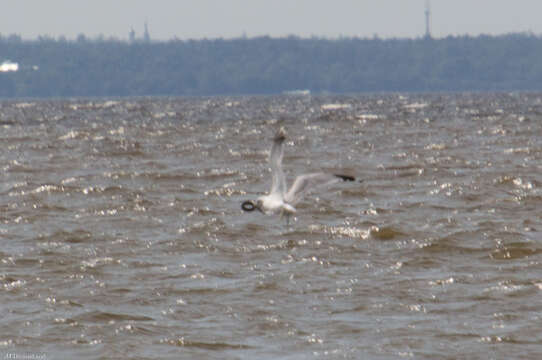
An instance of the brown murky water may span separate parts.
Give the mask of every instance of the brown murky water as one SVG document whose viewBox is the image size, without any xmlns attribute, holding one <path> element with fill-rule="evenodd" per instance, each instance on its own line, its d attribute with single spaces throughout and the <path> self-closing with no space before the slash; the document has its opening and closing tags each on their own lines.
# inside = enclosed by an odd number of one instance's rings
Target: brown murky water
<svg viewBox="0 0 542 360">
<path fill-rule="evenodd" d="M 109 99 L 102 100 L 12 101 L 0 103 L 0 310 L 0 354 L 3 358 L 78 359 L 114 358 L 163 359 L 391 359 L 400 358 L 539 359 L 542 352 L 542 94 L 369 95 L 365 96 Z M 280 124 L 289 131 L 284 163 L 289 182 L 296 174 L 323 169 L 355 175 L 363 182 L 347 183 L 308 197 L 298 208 L 297 217 L 287 227 L 283 218 L 242 212 L 239 204 L 268 190 L 270 177 L 266 161 L 272 135 Z"/>
</svg>

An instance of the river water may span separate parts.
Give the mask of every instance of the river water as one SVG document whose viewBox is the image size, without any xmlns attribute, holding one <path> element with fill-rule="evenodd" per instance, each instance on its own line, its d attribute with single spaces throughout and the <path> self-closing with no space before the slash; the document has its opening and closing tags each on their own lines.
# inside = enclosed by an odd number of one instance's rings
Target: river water
<svg viewBox="0 0 542 360">
<path fill-rule="evenodd" d="M 2 101 L 0 105 L 0 358 L 67 359 L 395 359 L 400 358 L 537 359 L 542 358 L 542 94 L 460 94 L 99 99 Z M 344 173 L 361 179 L 308 195 L 289 224 L 279 217 L 241 211 L 241 203 L 265 193 L 271 184 L 267 158 L 274 132 L 282 125 L 287 131 L 284 166 L 289 184 L 297 174 L 322 170 Z"/>
</svg>

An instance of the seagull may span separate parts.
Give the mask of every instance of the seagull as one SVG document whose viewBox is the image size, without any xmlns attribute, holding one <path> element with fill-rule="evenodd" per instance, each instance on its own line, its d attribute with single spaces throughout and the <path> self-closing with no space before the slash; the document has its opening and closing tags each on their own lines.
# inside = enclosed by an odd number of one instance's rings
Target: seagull
<svg viewBox="0 0 542 360">
<path fill-rule="evenodd" d="M 279 214 L 286 217 L 288 222 L 291 215 L 296 213 L 295 205 L 308 193 L 316 189 L 332 185 L 339 182 L 350 181 L 355 181 L 354 177 L 347 175 L 328 173 L 322 172 L 310 173 L 297 176 L 289 190 L 287 190 L 285 178 L 282 168 L 282 162 L 284 151 L 284 142 L 286 138 L 286 131 L 281 127 L 274 136 L 269 161 L 272 173 L 272 183 L 271 188 L 268 194 L 257 198 L 255 202 L 251 200 L 244 201 L 241 206 L 243 210 L 248 212 L 258 210 L 266 215 L 273 214 Z"/>
</svg>

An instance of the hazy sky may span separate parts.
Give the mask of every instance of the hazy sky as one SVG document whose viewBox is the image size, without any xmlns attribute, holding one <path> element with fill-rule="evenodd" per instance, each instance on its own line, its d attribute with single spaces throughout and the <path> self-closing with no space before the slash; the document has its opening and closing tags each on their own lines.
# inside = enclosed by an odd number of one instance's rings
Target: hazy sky
<svg viewBox="0 0 542 360">
<path fill-rule="evenodd" d="M 137 36 L 142 36 L 145 21 L 147 21 L 151 38 L 156 40 L 200 38 L 207 38 L 269 35 L 275 37 L 290 35 L 328 37 L 349 36 L 372 37 L 376 34 L 382 38 L 395 37 L 421 37 L 425 31 L 425 0 L 101 0 L 1 0 L 2 8 L 0 12 L 0 35 L 18 34 L 28 40 L 43 34 L 55 37 L 63 35 L 71 40 L 81 33 L 91 37 L 101 35 L 127 39 L 131 27 L 135 30 Z M 536 34 L 542 34 L 542 0 L 431 0 L 432 32 L 435 37 L 458 35 L 498 34 L 531 31 Z"/>
</svg>

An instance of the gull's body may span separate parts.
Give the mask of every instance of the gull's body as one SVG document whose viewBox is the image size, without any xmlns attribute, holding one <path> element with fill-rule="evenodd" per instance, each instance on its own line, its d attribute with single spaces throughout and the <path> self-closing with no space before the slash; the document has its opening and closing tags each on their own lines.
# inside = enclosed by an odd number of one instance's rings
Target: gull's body
<svg viewBox="0 0 542 360">
<path fill-rule="evenodd" d="M 284 129 L 281 128 L 276 134 L 274 138 L 269 160 L 272 173 L 272 183 L 271 188 L 268 194 L 257 198 L 256 202 L 247 201 L 243 203 L 243 209 L 247 211 L 251 211 L 255 208 L 266 214 L 280 214 L 288 217 L 292 214 L 296 213 L 295 205 L 302 199 L 305 194 L 319 187 L 325 187 L 341 181 L 351 181 L 356 180 L 352 177 L 347 175 L 342 175 L 320 172 L 301 175 L 295 179 L 290 189 L 287 190 L 285 178 L 282 168 L 283 146 L 286 136 Z M 252 205 L 252 209 L 250 207 L 244 208 L 247 203 Z"/>
</svg>

